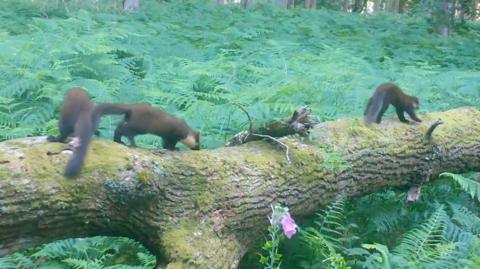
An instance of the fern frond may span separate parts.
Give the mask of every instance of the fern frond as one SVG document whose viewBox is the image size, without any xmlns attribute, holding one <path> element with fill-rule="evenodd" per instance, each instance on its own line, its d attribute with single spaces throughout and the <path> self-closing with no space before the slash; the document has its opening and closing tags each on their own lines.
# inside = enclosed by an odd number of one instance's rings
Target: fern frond
<svg viewBox="0 0 480 269">
<path fill-rule="evenodd" d="M 439 207 L 426 222 L 419 227 L 408 232 L 403 238 L 400 244 L 393 249 L 393 253 L 404 258 L 409 261 L 410 265 L 415 267 L 419 267 L 423 264 L 427 264 L 432 262 L 440 256 L 440 246 L 445 242 L 444 235 L 446 224 L 447 216 L 443 206 L 439 206 Z"/>
<path fill-rule="evenodd" d="M 446 223 L 445 239 L 449 240 L 439 248 L 440 257 L 430 264 L 425 268 L 440 269 L 458 269 L 469 268 L 472 262 L 469 257 L 478 253 L 478 246 L 480 242 L 479 238 L 467 231 L 462 230 L 462 229 L 449 220 Z"/>
<path fill-rule="evenodd" d="M 452 179 L 465 191 L 470 194 L 470 195 L 473 199 L 477 199 L 477 201 L 480 201 L 480 182 L 477 181 L 463 176 L 459 174 L 447 173 L 448 172 L 440 174 L 440 177 L 447 177 Z"/>
<path fill-rule="evenodd" d="M 0 268 L 5 269 L 24 269 L 33 268 L 34 266 L 34 261 L 32 260 L 28 257 L 23 254 L 20 253 L 16 253 L 6 257 L 0 258 Z"/>
<path fill-rule="evenodd" d="M 344 214 L 345 202 L 346 201 L 344 197 L 340 197 L 328 206 L 320 213 L 316 214 L 318 219 L 315 223 L 314 227 L 307 227 L 301 234 L 301 240 L 317 253 L 324 257 L 330 257 L 337 254 L 337 250 L 342 249 L 342 239 L 344 236 L 345 229 L 343 225 L 345 218 Z"/>
<path fill-rule="evenodd" d="M 64 263 L 70 267 L 74 269 L 101 269 L 105 268 L 102 261 L 98 260 L 91 260 L 93 259 L 85 260 L 72 258 L 68 258 L 63 260 Z"/>
<path fill-rule="evenodd" d="M 142 266 L 148 267 L 151 268 L 155 267 L 156 263 L 156 258 L 152 255 L 148 255 L 144 253 L 139 252 L 138 254 L 137 252 L 137 256 Z"/>
<path fill-rule="evenodd" d="M 450 207 L 452 211 L 452 220 L 465 230 L 475 235 L 479 235 L 480 237 L 480 217 L 478 216 L 473 212 L 469 210 L 465 207 L 457 204 L 450 204 Z"/>
<path fill-rule="evenodd" d="M 321 213 L 317 214 L 318 221 L 315 221 L 315 224 L 319 233 L 324 235 L 326 239 L 339 245 L 341 245 L 341 239 L 344 234 L 345 228 L 343 225 L 345 218 L 344 212 L 346 199 L 344 197 L 340 197 L 324 209 Z"/>
<path fill-rule="evenodd" d="M 391 268 L 389 255 L 390 256 L 391 255 L 387 246 L 381 244 L 376 243 L 372 244 L 362 244 L 362 247 L 366 249 L 373 250 L 371 249 L 378 251 L 381 255 L 382 259 L 380 265 L 381 263 L 382 268 L 386 269 L 390 269 Z"/>
<path fill-rule="evenodd" d="M 67 239 L 63 240 L 57 241 L 47 244 L 46 244 L 38 251 L 33 254 L 32 257 L 38 258 L 42 257 L 53 258 L 57 258 L 62 257 L 72 249 L 76 248 L 75 244 L 77 243 L 77 240 L 73 239 Z"/>
</svg>

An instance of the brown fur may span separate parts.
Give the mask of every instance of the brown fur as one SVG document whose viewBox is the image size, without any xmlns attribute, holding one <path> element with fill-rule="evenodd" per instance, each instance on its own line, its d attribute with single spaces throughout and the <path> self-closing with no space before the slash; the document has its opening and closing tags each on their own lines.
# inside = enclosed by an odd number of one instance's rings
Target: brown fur
<svg viewBox="0 0 480 269">
<path fill-rule="evenodd" d="M 51 142 L 65 142 L 69 136 L 74 136 L 73 144 L 74 151 L 72 156 L 66 165 L 64 173 L 66 177 L 72 177 L 78 175 L 84 162 L 89 144 L 92 136 L 96 131 L 97 126 L 101 116 L 107 114 L 126 114 L 129 110 L 122 109 L 110 110 L 108 106 L 102 105 L 96 106 L 91 101 L 86 91 L 80 88 L 72 88 L 67 91 L 64 98 L 64 102 L 60 111 L 59 128 L 60 134 L 56 137 L 50 136 L 46 139 Z"/>
<path fill-rule="evenodd" d="M 74 151 L 65 168 L 64 175 L 70 177 L 77 175 L 83 165 L 89 144 L 94 131 L 94 127 L 92 123 L 91 116 L 94 106 L 85 90 L 78 88 L 72 88 L 66 92 L 63 105 L 60 112 L 59 127 L 60 134 L 56 137 L 50 136 L 46 139 L 51 142 L 65 142 L 66 138 L 72 135 L 77 138 L 78 142 L 74 147 Z"/>
<path fill-rule="evenodd" d="M 402 123 L 410 123 L 406 118 L 405 120 L 404 111 L 410 116 L 410 118 L 417 122 L 422 122 L 415 114 L 415 110 L 419 108 L 419 102 L 417 97 L 405 94 L 399 87 L 392 83 L 384 83 L 378 86 L 373 96 L 369 100 L 364 114 L 366 123 L 370 123 L 375 122 L 380 123 L 383 115 L 391 103 L 396 109 L 397 116 Z"/>
<path fill-rule="evenodd" d="M 151 106 L 147 104 L 121 105 L 117 105 L 111 104 L 110 109 L 128 109 L 129 111 L 126 115 L 124 121 L 119 124 L 115 131 L 114 140 L 115 142 L 122 143 L 121 139 L 123 135 L 129 139 L 131 146 L 135 146 L 134 136 L 142 134 L 153 134 L 162 137 L 163 143 L 163 148 L 170 150 L 175 150 L 176 143 L 181 142 L 193 150 L 200 150 L 200 133 L 191 129 L 185 121 Z"/>
</svg>

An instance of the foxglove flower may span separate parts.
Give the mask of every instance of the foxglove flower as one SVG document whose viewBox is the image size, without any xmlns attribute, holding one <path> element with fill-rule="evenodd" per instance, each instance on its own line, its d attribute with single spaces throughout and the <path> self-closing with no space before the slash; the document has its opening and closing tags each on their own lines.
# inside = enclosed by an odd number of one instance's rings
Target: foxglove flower
<svg viewBox="0 0 480 269">
<path fill-rule="evenodd" d="M 286 213 L 281 221 L 281 223 L 285 236 L 289 239 L 294 235 L 296 234 L 297 230 L 297 226 L 295 223 L 295 222 L 288 212 L 286 212 Z"/>
</svg>

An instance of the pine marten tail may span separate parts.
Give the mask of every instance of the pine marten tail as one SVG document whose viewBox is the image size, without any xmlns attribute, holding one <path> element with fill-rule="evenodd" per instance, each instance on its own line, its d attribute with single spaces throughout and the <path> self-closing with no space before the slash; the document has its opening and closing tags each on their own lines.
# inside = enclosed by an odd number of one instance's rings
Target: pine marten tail
<svg viewBox="0 0 480 269">
<path fill-rule="evenodd" d="M 384 104 L 384 99 L 385 93 L 383 92 L 376 92 L 370 99 L 364 114 L 365 114 L 365 120 L 367 123 L 371 123 L 376 122 L 377 119 L 381 111 Z"/>
<path fill-rule="evenodd" d="M 98 114 L 101 116 L 109 114 L 127 114 L 131 112 L 131 108 L 129 108 L 129 105 L 110 103 L 102 103 L 97 105 L 96 105 L 94 109 L 94 113 Z"/>
<path fill-rule="evenodd" d="M 89 112 L 85 112 L 79 116 L 78 120 L 75 126 L 75 140 L 77 140 L 77 145 L 74 145 L 73 155 L 70 158 L 65 168 L 64 175 L 67 177 L 73 177 L 79 174 L 84 162 L 91 139 L 93 132 L 93 128 Z"/>
<path fill-rule="evenodd" d="M 92 113 L 92 121 L 94 125 L 95 131 L 101 117 L 104 115 L 119 115 L 124 114 L 127 121 L 130 116 L 131 112 L 131 110 L 128 106 L 128 105 L 119 104 L 108 103 L 104 103 L 96 105 Z"/>
</svg>

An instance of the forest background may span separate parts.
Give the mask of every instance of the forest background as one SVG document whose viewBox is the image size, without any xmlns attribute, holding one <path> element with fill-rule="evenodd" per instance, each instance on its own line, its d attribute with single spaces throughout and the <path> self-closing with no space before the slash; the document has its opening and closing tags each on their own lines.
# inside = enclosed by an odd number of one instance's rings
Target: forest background
<svg viewBox="0 0 480 269">
<path fill-rule="evenodd" d="M 124 12 L 121 1 L 56 1 L 18 0 L 1 2 L 0 11 L 0 140 L 57 133 L 58 110 L 65 90 L 74 86 L 84 87 L 97 102 L 149 103 L 186 119 L 192 127 L 202 131 L 202 146 L 206 148 L 220 147 L 233 134 L 248 127 L 246 115 L 233 104 L 240 103 L 248 110 L 257 126 L 271 119 L 284 117 L 300 106 L 307 104 L 321 121 L 361 116 L 367 101 L 376 85 L 390 80 L 420 99 L 420 112 L 441 111 L 462 106 L 480 107 L 480 44 L 479 1 L 418 0 L 414 1 L 328 1 L 304 2 L 266 1 L 231 3 L 208 1 L 144 1 L 136 12 Z M 473 172 L 465 177 L 455 176 L 455 180 L 440 180 L 427 186 L 420 201 L 413 205 L 406 205 L 403 191 L 388 190 L 351 201 L 339 200 L 314 219 L 300 221 L 301 226 L 310 226 L 300 238 L 282 244 L 283 268 L 385 268 L 385 257 L 397 268 L 480 268 L 480 225 L 478 201 L 462 191 L 458 181 L 478 199 L 480 187 L 468 179 L 478 176 Z M 123 262 L 122 268 L 135 265 L 150 269 L 154 263 L 146 250 L 131 240 L 101 237 L 85 240 L 70 239 L 0 259 L 0 268 L 41 268 L 46 261 L 62 268 L 102 268 Z M 111 139 L 119 117 L 109 117 L 102 121 L 100 129 L 103 138 Z M 159 138 L 147 135 L 137 138 L 139 146 L 158 148 L 162 142 Z M 243 268 L 263 267 L 258 262 L 258 249 L 244 259 Z M 362 247 L 363 243 L 377 243 L 388 247 Z M 345 237 L 331 236 L 339 231 Z"/>
</svg>

